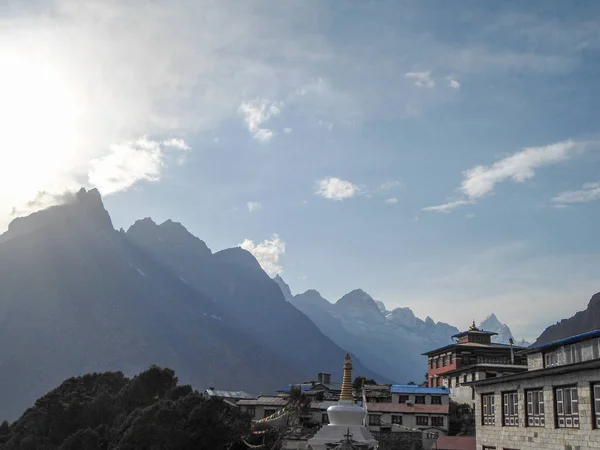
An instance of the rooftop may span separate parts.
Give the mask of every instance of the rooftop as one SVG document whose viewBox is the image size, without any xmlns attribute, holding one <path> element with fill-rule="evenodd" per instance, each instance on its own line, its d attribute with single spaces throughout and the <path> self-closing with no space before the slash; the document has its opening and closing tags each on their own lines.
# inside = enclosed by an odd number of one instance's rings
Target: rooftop
<svg viewBox="0 0 600 450">
<path fill-rule="evenodd" d="M 431 395 L 450 395 L 450 390 L 445 387 L 420 387 L 416 385 L 391 385 L 391 392 L 397 394 L 404 394 Z"/>
<path fill-rule="evenodd" d="M 261 396 L 256 399 L 245 399 L 241 400 L 236 404 L 239 406 L 285 406 L 288 404 L 288 400 L 284 398 L 278 397 L 265 396 Z"/>
<path fill-rule="evenodd" d="M 437 440 L 434 448 L 441 450 L 476 450 L 476 436 L 440 436 Z"/>
<path fill-rule="evenodd" d="M 526 354 L 535 353 L 544 350 L 564 345 L 581 341 L 597 337 L 600 337 L 600 329 L 591 331 L 572 336 L 555 341 L 545 344 L 539 345 L 535 347 L 530 347 L 519 353 Z"/>
<path fill-rule="evenodd" d="M 477 386 L 490 385 L 502 383 L 506 383 L 519 380 L 543 377 L 587 370 L 600 369 L 600 360 L 594 360 L 571 364 L 542 369 L 525 371 L 519 374 L 509 375 L 464 383 L 466 385 Z"/>
<path fill-rule="evenodd" d="M 453 370 L 449 371 L 443 373 L 444 377 L 452 374 L 466 372 L 470 370 L 480 368 L 497 369 L 509 371 L 524 371 L 528 370 L 527 364 L 523 364 L 519 365 L 515 364 L 505 364 L 483 363 L 479 363 L 466 366 L 463 366 L 458 369 Z"/>
<path fill-rule="evenodd" d="M 478 349 L 501 350 L 509 350 L 511 346 L 507 344 L 493 343 L 489 344 L 475 343 L 464 343 L 462 344 L 454 343 L 443 347 L 423 353 L 422 355 L 428 356 L 449 351 L 449 350 L 457 348 L 465 349 L 469 348 Z M 525 347 L 513 346 L 513 350 L 515 351 L 525 350 Z"/>
<path fill-rule="evenodd" d="M 257 396 L 241 391 L 230 391 L 210 389 L 206 389 L 205 392 L 208 395 L 212 397 L 217 397 L 235 399 L 255 399 Z"/>
<path fill-rule="evenodd" d="M 367 403 L 367 412 L 394 413 L 424 414 L 448 414 L 449 409 L 449 405 L 434 405 L 412 404 L 409 405 L 404 403 Z"/>
</svg>

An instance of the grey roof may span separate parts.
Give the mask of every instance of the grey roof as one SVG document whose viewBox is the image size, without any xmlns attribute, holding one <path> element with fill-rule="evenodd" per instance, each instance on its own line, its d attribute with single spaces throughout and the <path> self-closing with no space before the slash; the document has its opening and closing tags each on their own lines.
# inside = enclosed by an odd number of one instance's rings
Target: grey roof
<svg viewBox="0 0 600 450">
<path fill-rule="evenodd" d="M 206 389 L 205 392 L 208 396 L 215 397 L 223 398 L 238 399 L 255 399 L 256 396 L 243 391 L 228 391 L 224 390 Z"/>
<path fill-rule="evenodd" d="M 247 399 L 241 400 L 236 404 L 239 406 L 284 406 L 288 404 L 288 400 L 286 398 L 278 397 L 262 396 L 255 399 Z"/>
</svg>

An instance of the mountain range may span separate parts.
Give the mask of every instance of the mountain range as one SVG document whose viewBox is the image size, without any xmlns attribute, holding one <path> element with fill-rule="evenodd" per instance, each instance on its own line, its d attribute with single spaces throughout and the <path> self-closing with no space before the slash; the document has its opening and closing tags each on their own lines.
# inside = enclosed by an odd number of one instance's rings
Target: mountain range
<svg viewBox="0 0 600 450">
<path fill-rule="evenodd" d="M 429 317 L 423 320 L 415 316 L 410 308 L 397 308 L 389 312 L 383 303 L 375 300 L 368 294 L 360 289 L 353 290 L 334 303 L 329 302 L 314 289 L 294 296 L 289 287 L 278 274 L 274 279 L 279 285 L 286 299 L 309 317 L 319 329 L 341 347 L 351 348 L 364 364 L 387 377 L 400 382 L 412 381 L 419 383 L 423 380 L 426 369 L 426 360 L 422 353 L 451 343 L 451 336 L 459 332 L 457 328 L 442 322 L 435 322 Z"/>
<path fill-rule="evenodd" d="M 126 232 L 116 230 L 97 190 L 82 189 L 66 203 L 12 221 L 7 232 L 0 236 L 0 398 L 2 418 L 12 419 L 34 400 L 64 379 L 85 373 L 121 370 L 127 374 L 137 373 L 154 364 L 172 367 L 180 374 L 180 380 L 202 390 L 212 384 L 221 389 L 242 389 L 253 393 L 270 392 L 281 386 L 314 378 L 317 372 L 329 372 L 340 380 L 345 351 L 328 338 L 302 313 L 286 301 L 277 284 L 265 273 L 252 255 L 239 247 L 212 253 L 205 243 L 190 233 L 180 224 L 170 221 L 158 225 L 148 218 L 138 221 Z M 363 366 L 358 358 L 354 360 L 357 372 L 382 381 L 389 380 Z"/>
<path fill-rule="evenodd" d="M 514 337 L 511 330 L 508 325 L 501 323 L 498 319 L 494 313 L 492 313 L 483 321 L 479 324 L 479 328 L 486 331 L 491 331 L 498 334 L 492 337 L 492 342 L 496 343 L 509 344 L 510 339 Z M 532 344 L 523 339 L 522 339 L 518 341 L 514 340 L 514 345 L 524 347 L 528 347 Z"/>
</svg>

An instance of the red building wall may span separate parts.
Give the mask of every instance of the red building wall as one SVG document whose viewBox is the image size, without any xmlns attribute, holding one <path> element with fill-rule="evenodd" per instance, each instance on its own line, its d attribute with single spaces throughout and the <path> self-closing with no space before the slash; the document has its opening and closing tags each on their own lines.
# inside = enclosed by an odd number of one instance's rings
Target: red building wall
<svg viewBox="0 0 600 450">
<path fill-rule="evenodd" d="M 437 375 L 439 376 L 444 373 L 447 372 L 458 369 L 460 366 L 460 360 L 459 362 L 455 356 L 451 365 L 447 362 L 446 367 L 430 368 L 428 359 L 428 369 L 427 373 L 428 377 L 428 383 L 429 387 L 437 387 L 431 385 L 431 377 Z M 441 357 L 439 360 L 441 364 Z"/>
</svg>

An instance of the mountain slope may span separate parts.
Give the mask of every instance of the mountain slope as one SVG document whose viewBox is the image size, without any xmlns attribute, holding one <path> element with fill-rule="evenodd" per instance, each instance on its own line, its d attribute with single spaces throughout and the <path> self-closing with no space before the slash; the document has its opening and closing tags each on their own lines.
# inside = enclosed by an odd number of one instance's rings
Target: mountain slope
<svg viewBox="0 0 600 450">
<path fill-rule="evenodd" d="M 537 339 L 533 345 L 541 345 L 571 336 L 593 330 L 600 329 L 600 292 L 593 295 L 590 300 L 586 309 L 578 312 L 569 319 L 564 319 L 554 325 L 548 326 Z"/>
<path fill-rule="evenodd" d="M 279 357 L 255 341 L 251 335 L 241 332 L 237 321 L 222 307 L 175 275 L 154 257 L 130 241 L 125 235 L 114 230 L 97 191 L 81 190 L 68 205 L 51 208 L 12 222 L 8 230 L 0 239 L 0 375 L 0 403 L 3 418 L 14 418 L 29 403 L 65 378 L 87 372 L 122 370 L 128 373 L 139 372 L 154 363 L 176 368 L 184 382 L 190 382 L 200 388 L 217 381 L 224 388 L 267 391 L 301 373 L 303 368 Z"/>
<path fill-rule="evenodd" d="M 287 380 L 288 383 L 314 379 L 317 372 L 329 372 L 341 381 L 342 363 L 345 351 L 325 336 L 309 318 L 286 300 L 278 284 L 264 272 L 255 258 L 248 251 L 238 248 L 228 249 L 212 254 L 204 242 L 196 238 L 181 225 L 168 222 L 158 225 L 147 218 L 131 226 L 125 235 L 133 242 L 150 252 L 179 278 L 217 302 L 219 306 L 237 321 L 240 330 L 252 336 L 257 343 L 277 355 L 280 359 L 301 367 L 295 380 Z M 385 382 L 382 377 L 362 366 L 357 358 L 354 363 L 358 371 Z M 185 245 L 177 244 L 185 241 Z"/>
<path fill-rule="evenodd" d="M 451 343 L 450 337 L 459 332 L 456 328 L 442 322 L 436 323 L 428 317 L 425 321 L 415 317 L 410 308 L 398 308 L 390 312 L 382 302 L 376 301 L 364 291 L 357 289 L 347 294 L 333 304 L 321 296 L 318 291 L 312 290 L 293 296 L 288 294 L 289 301 L 308 316 L 322 332 L 343 348 L 350 349 L 370 368 L 397 382 L 421 381 L 426 371 L 426 360 L 420 353 Z M 279 284 L 283 292 L 289 292 L 289 288 L 279 276 L 274 280 Z"/>
</svg>

